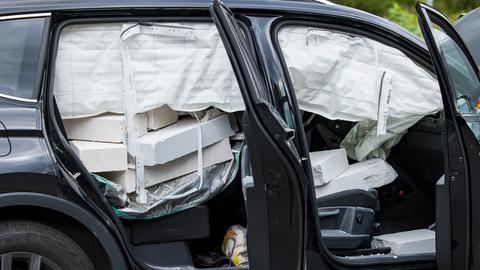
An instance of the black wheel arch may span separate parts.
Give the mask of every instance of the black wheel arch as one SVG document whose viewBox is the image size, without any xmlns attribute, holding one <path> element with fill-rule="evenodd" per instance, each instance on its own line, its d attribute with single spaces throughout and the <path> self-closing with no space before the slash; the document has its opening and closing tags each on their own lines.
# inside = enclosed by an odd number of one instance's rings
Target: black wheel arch
<svg viewBox="0 0 480 270">
<path fill-rule="evenodd" d="M 72 224 L 82 227 L 90 233 L 101 246 L 102 250 L 96 250 L 96 257 L 100 253 L 108 257 L 108 265 L 113 269 L 129 269 L 129 263 L 125 261 L 125 256 L 120 246 L 114 237 L 109 231 L 102 221 L 86 210 L 79 206 L 62 198 L 40 193 L 26 192 L 13 192 L 0 194 L 0 220 L 5 220 L 10 218 L 19 219 L 31 219 L 51 225 L 56 225 L 53 216 L 61 216 L 68 219 Z M 40 212 L 44 217 L 40 219 L 35 218 Z"/>
</svg>

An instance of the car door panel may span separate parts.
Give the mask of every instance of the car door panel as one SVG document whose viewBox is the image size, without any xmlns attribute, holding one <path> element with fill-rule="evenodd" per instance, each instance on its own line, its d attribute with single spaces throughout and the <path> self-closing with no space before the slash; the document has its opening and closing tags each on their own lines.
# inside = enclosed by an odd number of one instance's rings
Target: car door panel
<svg viewBox="0 0 480 270">
<path fill-rule="evenodd" d="M 249 265 L 251 269 L 303 269 L 303 232 L 305 208 L 303 193 L 298 182 L 297 170 L 293 166 L 301 164 L 294 145 L 291 141 L 294 133 L 284 121 L 273 106 L 269 89 L 264 79 L 260 77 L 260 73 L 251 52 L 243 37 L 239 35 L 240 31 L 235 19 L 229 10 L 219 1 L 215 1 L 211 10 L 213 16 L 223 40 L 240 85 L 246 106 L 246 112 L 244 116 L 244 129 L 251 159 L 254 186 L 247 191 L 247 212 L 249 224 L 247 240 L 249 253 Z"/>
<path fill-rule="evenodd" d="M 474 133 L 473 124 L 467 122 L 471 117 L 465 117 L 465 111 L 458 106 L 459 98 L 464 99 L 464 94 L 468 95 L 467 100 L 478 98 L 480 85 L 477 68 L 463 41 L 447 18 L 437 11 L 426 5 L 418 3 L 416 8 L 419 16 L 419 23 L 431 56 L 442 92 L 446 122 L 444 127 L 445 169 L 445 179 L 437 183 L 437 190 L 443 190 L 441 199 L 449 202 L 449 216 L 444 212 L 437 211 L 437 234 L 441 235 L 437 240 L 437 264 L 440 269 L 473 269 L 478 266 L 479 254 L 479 243 L 478 232 L 479 218 L 474 206 L 480 203 L 478 196 L 479 185 L 476 180 L 480 175 L 477 168 L 480 163 L 478 141 Z"/>
</svg>

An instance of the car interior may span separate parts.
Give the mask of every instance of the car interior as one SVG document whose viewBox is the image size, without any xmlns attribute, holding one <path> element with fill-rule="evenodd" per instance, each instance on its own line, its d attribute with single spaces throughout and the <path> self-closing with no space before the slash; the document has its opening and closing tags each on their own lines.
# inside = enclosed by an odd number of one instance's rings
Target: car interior
<svg viewBox="0 0 480 270">
<path fill-rule="evenodd" d="M 57 122 L 72 148 L 84 165 L 95 177 L 105 196 L 120 218 L 131 243 L 140 252 L 152 244 L 161 245 L 164 251 L 157 259 L 167 266 L 190 265 L 199 268 L 235 266 L 248 267 L 246 244 L 247 221 L 245 191 L 253 181 L 249 172 L 249 159 L 242 132 L 243 105 L 235 78 L 222 44 L 213 24 L 180 22 L 160 23 L 114 22 L 116 23 L 67 24 L 60 32 L 55 68 L 54 89 Z M 418 113 L 408 126 L 386 141 L 380 141 L 362 159 L 355 155 L 357 141 L 345 149 L 345 139 L 360 124 L 374 120 L 367 117 L 346 117 L 347 113 L 353 115 L 362 110 L 352 105 L 348 111 L 334 111 L 320 104 L 314 105 L 310 95 L 323 86 L 309 87 L 322 81 L 315 77 L 319 74 L 332 81 L 343 77 L 326 65 L 298 67 L 288 60 L 299 56 L 300 48 L 289 50 L 279 44 L 299 102 L 313 170 L 322 240 L 334 255 L 347 258 L 435 255 L 435 184 L 443 174 L 443 147 L 441 139 L 442 108 L 426 105 L 425 113 Z M 336 37 L 333 30 L 328 35 L 337 42 L 345 42 L 351 50 L 364 53 L 361 43 L 372 44 L 370 39 L 343 33 Z M 316 63 L 332 63 L 335 68 L 344 69 L 353 51 L 341 51 L 328 57 L 347 59 L 342 64 L 322 58 L 323 54 L 314 54 Z M 328 91 L 341 91 L 370 77 L 366 76 L 348 81 L 335 81 L 336 86 Z M 308 27 L 305 37 L 312 44 L 323 40 L 314 33 L 323 29 Z M 356 139 L 370 136 L 371 141 L 380 135 L 375 131 L 357 135 Z M 396 76 L 410 76 L 412 72 L 399 69 Z M 379 104 L 378 99 L 372 106 L 376 117 Z M 132 74 L 133 82 L 125 82 L 124 78 Z M 360 91 L 370 86 L 354 85 Z M 317 73 L 313 71 L 324 68 L 330 71 Z M 386 133 L 390 132 L 390 122 L 386 122 Z M 371 95 L 380 100 L 378 91 Z"/>
<path fill-rule="evenodd" d="M 290 75 L 291 83 L 297 95 L 310 154 L 322 239 L 332 253 L 343 258 L 363 258 L 411 256 L 435 256 L 435 185 L 443 175 L 442 106 L 436 79 L 398 49 L 364 36 L 311 25 L 292 25 L 281 26 L 278 32 L 278 44 L 285 60 L 284 64 Z M 398 117 L 400 111 L 415 114 L 410 123 L 400 128 Z M 414 106 L 402 107 L 402 103 L 409 104 L 409 97 L 398 93 L 411 91 L 412 99 L 420 98 Z M 389 103 L 387 110 L 382 109 L 383 90 L 390 89 L 387 99 Z M 422 72 L 425 77 L 421 82 L 410 79 L 411 85 L 401 81 L 405 78 L 415 76 L 421 77 Z M 375 92 L 375 86 L 364 87 L 370 81 L 373 85 L 381 72 L 379 92 Z M 426 92 L 425 100 L 436 101 L 423 105 L 418 91 Z M 385 132 L 381 133 L 382 115 L 385 111 L 388 115 L 384 123 Z M 372 118 L 363 112 L 368 109 L 379 114 Z M 391 85 L 385 84 L 389 73 L 394 74 Z M 370 92 L 375 93 L 376 100 L 367 100 Z M 392 55 L 403 58 L 392 62 Z M 400 68 L 389 63 L 402 63 Z M 362 106 L 363 101 L 369 102 L 367 106 Z M 325 102 L 315 99 L 320 96 Z M 411 115 L 405 115 L 403 119 L 408 119 Z M 427 79 L 431 83 L 423 84 Z M 418 115 L 411 110 L 418 110 Z"/>
<path fill-rule="evenodd" d="M 439 114 L 426 116 L 416 124 L 404 135 L 402 139 L 392 150 L 387 160 L 399 176 L 392 182 L 384 186 L 366 190 L 362 187 L 355 189 L 354 185 L 350 185 L 351 189 L 335 191 L 317 198 L 317 204 L 322 236 L 327 245 L 334 254 L 344 257 L 372 255 L 378 256 L 392 254 L 392 247 L 371 247 L 372 237 L 422 229 L 435 230 L 435 184 L 443 174 L 443 152 L 441 140 L 441 120 Z M 341 148 L 339 144 L 354 123 L 336 120 L 331 120 L 315 115 L 314 122 L 305 126 L 311 152 L 322 151 Z M 349 160 L 350 164 L 355 164 L 354 160 Z M 409 255 L 415 255 L 414 251 Z M 321 130 L 324 134 L 320 135 Z"/>
</svg>

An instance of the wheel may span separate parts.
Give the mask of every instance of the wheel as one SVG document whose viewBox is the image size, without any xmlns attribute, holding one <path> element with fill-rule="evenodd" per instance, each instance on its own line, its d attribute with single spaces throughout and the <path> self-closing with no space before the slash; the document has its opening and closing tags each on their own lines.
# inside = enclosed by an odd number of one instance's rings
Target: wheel
<svg viewBox="0 0 480 270">
<path fill-rule="evenodd" d="M 48 270 L 67 269 L 78 269 L 87 270 L 94 269 L 92 262 L 84 251 L 70 238 L 61 232 L 52 227 L 38 222 L 26 221 L 7 221 L 5 222 L 0 222 L 0 259 L 1 270 L 33 269 L 38 270 L 43 269 Z"/>
</svg>

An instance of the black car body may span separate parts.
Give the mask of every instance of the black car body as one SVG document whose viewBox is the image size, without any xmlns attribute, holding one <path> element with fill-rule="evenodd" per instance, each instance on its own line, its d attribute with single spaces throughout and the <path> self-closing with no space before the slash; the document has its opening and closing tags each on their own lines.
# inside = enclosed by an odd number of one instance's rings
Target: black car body
<svg viewBox="0 0 480 270">
<path fill-rule="evenodd" d="M 36 65 L 33 69 L 25 95 L 20 96 L 0 90 L 0 121 L 2 129 L 0 139 L 0 214 L 2 222 L 17 221 L 34 221 L 55 228 L 69 237 L 83 249 L 97 269 L 193 269 L 190 259 L 180 254 L 177 244 L 151 243 L 132 245 L 129 231 L 113 210 L 97 184 L 70 147 L 65 135 L 53 97 L 54 68 L 60 30 L 67 24 L 74 22 L 112 22 L 130 19 L 145 21 L 158 18 L 203 21 L 215 22 L 221 34 L 241 88 L 246 108 L 242 123 L 250 153 L 255 186 L 250 192 L 246 210 L 249 222 L 248 241 L 249 269 L 399 269 L 424 268 L 455 269 L 477 269 L 480 265 L 479 233 L 480 215 L 475 211 L 478 199 L 479 156 L 478 142 L 464 119 L 457 113 L 448 74 L 443 68 L 445 64 L 438 60 L 440 53 L 430 55 L 425 43 L 411 33 L 392 23 L 370 14 L 349 8 L 310 1 L 226 1 L 226 5 L 234 14 L 229 13 L 223 5 L 206 0 L 198 1 L 128 1 L 124 0 L 76 1 L 47 0 L 43 1 L 3 1 L 0 5 L 0 22 L 36 18 L 37 22 L 30 28 L 41 38 Z M 352 261 L 333 256 L 326 248 L 320 236 L 307 143 L 298 106 L 276 37 L 279 26 L 289 23 L 303 24 L 339 30 L 367 37 L 396 48 L 431 72 L 437 74 L 444 97 L 444 117 L 441 123 L 442 147 L 448 154 L 436 157 L 441 161 L 435 166 L 444 166 L 444 178 L 436 185 L 437 247 L 436 260 L 422 257 Z M 441 17 L 424 5 L 417 7 L 424 17 Z M 0 242 L 0 253 L 5 254 L 16 250 L 2 248 Z M 447 33 L 461 44 L 461 39 L 454 33 Z M 246 38 L 238 34 L 238 30 L 237 21 Z M 428 23 L 422 28 L 428 36 Z M 432 40 L 426 44 L 435 47 Z"/>
</svg>

